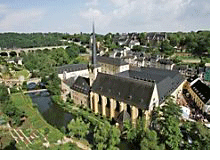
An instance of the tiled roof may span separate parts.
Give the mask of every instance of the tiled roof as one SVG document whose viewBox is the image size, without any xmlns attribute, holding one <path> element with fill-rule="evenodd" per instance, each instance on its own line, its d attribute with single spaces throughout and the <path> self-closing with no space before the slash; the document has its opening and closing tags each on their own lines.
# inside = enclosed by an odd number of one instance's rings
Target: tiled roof
<svg viewBox="0 0 220 160">
<path fill-rule="evenodd" d="M 173 71 L 160 69 L 152 68 L 138 68 L 135 70 L 131 70 L 122 72 L 117 74 L 118 76 L 134 78 L 134 79 L 145 80 L 152 80 L 156 82 L 159 94 L 160 103 L 161 103 L 165 100 L 166 96 L 170 95 L 184 80 L 184 79 L 180 74 L 178 71 Z"/>
<path fill-rule="evenodd" d="M 87 64 L 67 64 L 69 65 L 65 65 L 58 67 L 57 66 L 58 74 L 62 74 L 65 70 L 68 74 L 68 72 L 72 72 L 76 71 L 83 70 L 87 69 Z"/>
<path fill-rule="evenodd" d="M 92 91 L 99 94 L 103 95 L 107 97 L 117 99 L 115 100 L 121 101 L 127 104 L 136 106 L 143 109 L 148 109 L 152 94 L 154 89 L 155 83 L 153 82 L 143 81 L 131 78 L 127 78 L 113 75 L 110 75 L 102 73 L 98 73 L 98 75 L 92 86 Z"/>
<path fill-rule="evenodd" d="M 89 78 L 85 78 L 85 77 L 78 76 L 78 77 L 75 82 L 76 83 L 73 83 L 72 87 L 70 88 L 74 90 L 85 94 L 88 95 L 90 90 L 89 82 Z"/>
<path fill-rule="evenodd" d="M 123 59 L 109 57 L 101 56 L 97 56 L 97 61 L 103 63 L 114 65 L 119 66 L 123 65 L 127 65 L 128 63 L 122 60 Z"/>
<path fill-rule="evenodd" d="M 192 89 L 199 97 L 205 104 L 210 100 L 210 88 L 205 84 L 200 81 L 202 80 L 197 80 L 191 87 Z"/>
</svg>

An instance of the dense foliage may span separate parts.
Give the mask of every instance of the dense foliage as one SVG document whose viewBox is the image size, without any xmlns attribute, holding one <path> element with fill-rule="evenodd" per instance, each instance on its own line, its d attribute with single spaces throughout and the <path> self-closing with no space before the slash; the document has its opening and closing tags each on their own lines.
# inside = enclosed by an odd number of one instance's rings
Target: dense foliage
<svg viewBox="0 0 220 160">
<path fill-rule="evenodd" d="M 203 52 L 210 52 L 210 31 L 197 31 L 199 32 L 194 32 L 182 33 L 184 32 L 170 33 L 168 34 L 168 38 L 170 42 L 170 45 L 174 47 L 176 46 L 182 48 L 180 49 L 184 49 L 185 48 L 187 52 L 193 53 L 200 54 Z"/>
<path fill-rule="evenodd" d="M 61 41 L 63 37 L 66 34 L 60 33 L 0 33 L 0 48 L 31 48 L 36 47 L 51 46 L 62 45 L 65 44 Z"/>
<path fill-rule="evenodd" d="M 11 118 L 13 126 L 14 125 L 20 125 L 21 123 L 21 117 L 25 115 L 25 112 L 22 110 L 18 108 L 13 105 L 9 98 L 9 94 L 8 93 L 7 88 L 4 84 L 0 84 L 0 111 L 1 111 L 9 117 Z"/>
</svg>

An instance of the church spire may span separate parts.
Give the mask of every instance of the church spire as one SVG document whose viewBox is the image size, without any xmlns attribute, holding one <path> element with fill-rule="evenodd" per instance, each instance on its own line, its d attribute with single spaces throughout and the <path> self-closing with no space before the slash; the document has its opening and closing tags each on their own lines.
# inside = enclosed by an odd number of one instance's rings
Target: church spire
<svg viewBox="0 0 220 160">
<path fill-rule="evenodd" d="M 93 44 L 92 49 L 92 64 L 95 65 L 96 63 L 96 42 L 95 33 L 95 29 L 94 20 L 93 22 L 93 41 L 92 46 Z"/>
</svg>

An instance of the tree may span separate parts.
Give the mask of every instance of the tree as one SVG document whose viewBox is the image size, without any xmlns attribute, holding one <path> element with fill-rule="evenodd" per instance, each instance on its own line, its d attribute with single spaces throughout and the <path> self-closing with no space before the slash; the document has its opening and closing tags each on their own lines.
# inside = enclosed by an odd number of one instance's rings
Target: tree
<svg viewBox="0 0 220 160">
<path fill-rule="evenodd" d="M 174 53 L 174 49 L 169 43 L 166 39 L 165 41 L 162 41 L 160 47 L 160 51 L 166 54 L 167 55 L 172 55 Z"/>
<path fill-rule="evenodd" d="M 9 98 L 7 87 L 3 84 L 0 84 L 0 104 L 3 103 L 5 103 Z"/>
<path fill-rule="evenodd" d="M 79 118 L 77 117 L 75 121 L 74 119 L 68 124 L 68 128 L 70 132 L 69 135 L 71 136 L 80 137 L 80 139 L 85 138 L 85 137 L 89 132 L 89 128 L 90 124 L 88 123 L 89 124 L 84 123 L 84 122 L 81 117 Z"/>
<path fill-rule="evenodd" d="M 112 126 L 107 122 L 103 122 L 105 123 L 99 123 L 94 129 L 94 139 L 93 137 L 94 143 L 94 148 L 100 150 L 115 150 L 118 148 L 116 147 L 120 142 L 120 130 L 114 126 Z"/>
<path fill-rule="evenodd" d="M 160 145 L 159 147 L 158 142 L 158 140 L 156 131 L 147 129 L 146 132 L 146 133 L 142 140 L 141 141 L 140 146 L 142 151 L 143 150 L 162 150 L 164 149 L 164 145 Z"/>
<path fill-rule="evenodd" d="M 182 128 L 182 132 L 184 133 L 183 140 L 184 143 L 183 144 L 182 149 L 195 150 L 209 150 L 210 148 L 210 129 L 205 126 L 200 122 L 183 122 L 185 123 L 181 126 Z"/>
<path fill-rule="evenodd" d="M 154 122 L 152 123 L 155 125 L 152 125 L 157 132 L 160 138 L 160 144 L 165 144 L 165 148 L 168 149 L 179 149 L 179 147 L 182 137 L 182 133 L 181 133 L 179 125 L 180 125 L 180 121 L 181 111 L 180 106 L 174 103 L 172 97 L 170 97 L 166 99 L 165 105 L 160 108 L 161 107 L 157 107 L 155 110 L 156 114 L 155 112 L 156 120 L 155 117 L 153 118 Z"/>
<path fill-rule="evenodd" d="M 139 119 L 135 127 L 133 127 L 130 121 L 125 121 L 124 124 L 124 132 L 128 133 L 126 135 L 128 142 L 132 144 L 138 148 L 139 150 L 139 148 L 143 150 L 155 150 L 164 149 L 164 146 L 158 144 L 158 139 L 156 131 L 148 129 L 146 125 L 146 120 L 144 119 Z"/>
</svg>

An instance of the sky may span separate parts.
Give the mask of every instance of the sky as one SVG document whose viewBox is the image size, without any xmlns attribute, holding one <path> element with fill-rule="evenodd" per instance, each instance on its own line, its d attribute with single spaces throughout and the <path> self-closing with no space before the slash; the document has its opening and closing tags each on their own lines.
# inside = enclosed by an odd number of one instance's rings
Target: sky
<svg viewBox="0 0 220 160">
<path fill-rule="evenodd" d="M 59 32 L 72 34 L 81 32 L 85 33 L 92 32 L 92 22 L 95 21 L 96 33 L 105 34 L 110 32 L 114 33 L 119 32 L 119 33 L 138 32 L 175 32 L 180 31 L 185 32 L 203 30 L 210 30 L 210 0 L 0 0 L 0 32 Z"/>
</svg>

